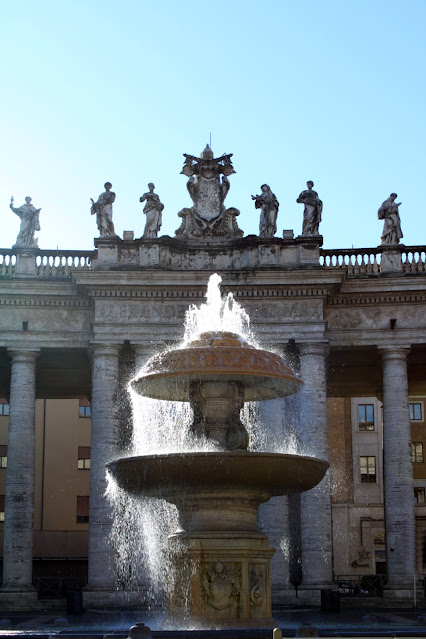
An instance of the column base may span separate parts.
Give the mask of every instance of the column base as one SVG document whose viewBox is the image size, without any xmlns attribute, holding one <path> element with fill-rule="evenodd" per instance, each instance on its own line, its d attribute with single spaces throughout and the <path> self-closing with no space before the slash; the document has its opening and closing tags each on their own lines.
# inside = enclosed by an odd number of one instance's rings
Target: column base
<svg viewBox="0 0 426 639">
<path fill-rule="evenodd" d="M 391 599 L 408 600 L 413 601 L 414 597 L 414 588 L 406 587 L 397 588 L 393 587 L 388 587 L 384 586 L 383 595 L 384 599 Z M 417 597 L 421 593 L 421 589 L 418 590 Z"/>
<path fill-rule="evenodd" d="M 36 589 L 31 586 L 4 586 L 0 588 L 0 611 L 11 611 L 30 610 L 37 607 L 38 594 Z"/>
<path fill-rule="evenodd" d="M 144 608 L 147 604 L 147 591 L 142 589 L 139 591 L 118 591 L 113 588 L 100 588 L 87 586 L 83 592 L 83 608 L 86 610 L 90 608 L 95 609 L 117 609 Z"/>
<path fill-rule="evenodd" d="M 321 590 L 338 590 L 336 584 L 332 583 L 325 583 L 323 584 L 307 585 L 303 585 L 299 586 L 297 593 L 297 599 L 299 603 L 306 605 L 318 606 L 319 608 L 321 605 Z"/>
</svg>

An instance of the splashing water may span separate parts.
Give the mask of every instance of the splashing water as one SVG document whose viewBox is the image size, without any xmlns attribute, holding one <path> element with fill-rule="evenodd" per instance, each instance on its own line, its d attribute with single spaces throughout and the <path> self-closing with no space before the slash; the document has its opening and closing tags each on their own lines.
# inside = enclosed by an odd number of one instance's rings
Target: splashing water
<svg viewBox="0 0 426 639">
<path fill-rule="evenodd" d="M 226 331 L 235 333 L 241 336 L 255 346 L 254 336 L 250 328 L 250 319 L 247 313 L 244 309 L 234 298 L 231 292 L 222 298 L 220 290 L 220 285 L 222 278 L 217 274 L 213 274 L 209 279 L 206 297 L 207 302 L 198 307 L 192 304 L 186 314 L 184 341 L 183 339 L 182 348 L 190 341 L 198 337 L 201 333 L 213 331 L 221 332 Z"/>
</svg>

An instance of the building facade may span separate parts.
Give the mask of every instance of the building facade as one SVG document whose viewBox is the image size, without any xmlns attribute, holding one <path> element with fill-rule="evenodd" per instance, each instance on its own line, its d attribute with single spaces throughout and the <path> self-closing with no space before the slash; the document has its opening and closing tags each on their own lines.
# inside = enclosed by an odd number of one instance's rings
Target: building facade
<svg viewBox="0 0 426 639">
<path fill-rule="evenodd" d="M 136 241 L 128 231 L 122 240 L 116 236 L 95 240 L 96 251 L 50 251 L 21 247 L 0 251 L 0 392 L 2 412 L 0 416 L 0 493 L 3 497 L 3 579 L 0 601 L 4 607 L 34 605 L 36 577 L 61 575 L 76 580 L 85 580 L 85 558 L 88 562 L 85 606 L 112 605 L 120 601 L 113 558 L 108 541 L 112 517 L 105 496 L 105 464 L 127 448 L 132 421 L 126 402 L 117 402 L 132 371 L 139 368 L 153 353 L 182 339 L 185 310 L 202 301 L 210 274 L 217 272 L 223 277 L 222 292 L 231 291 L 248 313 L 259 341 L 284 354 L 305 382 L 300 395 L 296 428 L 310 453 L 330 460 L 331 469 L 319 487 L 303 495 L 297 507 L 288 500 L 269 504 L 262 514 L 273 545 L 278 544 L 273 579 L 276 601 L 286 596 L 295 580 L 306 596 L 315 596 L 338 576 L 387 573 L 386 592 L 389 596 L 411 597 L 414 575 L 423 573 L 425 528 L 424 401 L 426 394 L 426 283 L 425 248 L 400 245 L 360 250 L 321 250 L 321 237 L 247 237 L 198 239 L 191 237 L 144 237 Z M 298 551 L 301 556 L 302 575 L 292 578 L 292 561 L 279 546 L 279 536 L 289 529 L 288 514 L 299 507 L 300 517 Z M 284 419 L 285 399 L 272 408 L 275 419 Z"/>
</svg>

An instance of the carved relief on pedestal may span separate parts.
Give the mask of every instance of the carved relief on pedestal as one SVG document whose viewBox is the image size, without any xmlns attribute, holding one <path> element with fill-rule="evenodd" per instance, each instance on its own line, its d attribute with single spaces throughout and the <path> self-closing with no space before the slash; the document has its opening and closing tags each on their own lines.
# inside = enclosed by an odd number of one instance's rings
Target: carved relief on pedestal
<svg viewBox="0 0 426 639">
<path fill-rule="evenodd" d="M 267 613 L 266 609 L 267 599 L 267 568 L 266 564 L 254 564 L 249 566 L 250 608 L 250 617 L 254 618 L 259 617 L 263 617 Z"/>
<path fill-rule="evenodd" d="M 189 177 L 187 188 L 193 202 L 193 208 L 183 208 L 178 214 L 182 219 L 181 225 L 176 232 L 176 237 L 198 239 L 205 238 L 228 239 L 243 237 L 243 232 L 239 228 L 235 218 L 239 215 L 239 211 L 233 207 L 226 209 L 224 202 L 230 187 L 228 178 L 234 171 L 231 160 L 232 154 L 225 154 L 218 158 L 214 158 L 212 151 L 208 145 L 200 157 L 184 154 L 185 162 L 181 173 Z"/>
<path fill-rule="evenodd" d="M 210 614 L 219 616 L 224 613 L 228 615 L 235 612 L 239 606 L 239 599 L 241 587 L 241 567 L 239 563 L 224 563 L 218 561 L 215 563 L 205 565 L 201 572 L 202 591 L 207 609 Z"/>
</svg>

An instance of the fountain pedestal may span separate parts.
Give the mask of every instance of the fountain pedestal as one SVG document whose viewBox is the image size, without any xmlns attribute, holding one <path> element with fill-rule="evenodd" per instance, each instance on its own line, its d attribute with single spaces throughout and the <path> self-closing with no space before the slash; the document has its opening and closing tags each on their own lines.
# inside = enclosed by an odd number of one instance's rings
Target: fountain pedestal
<svg viewBox="0 0 426 639">
<path fill-rule="evenodd" d="M 169 494 L 168 499 L 178 507 L 180 531 L 169 537 L 169 558 L 170 562 L 167 610 L 167 623 L 174 627 L 188 626 L 188 621 L 195 626 L 205 628 L 246 626 L 274 627 L 271 610 L 271 589 L 270 560 L 274 553 L 266 536 L 259 531 L 257 523 L 257 513 L 260 503 L 270 500 L 270 492 L 254 486 L 242 487 L 239 481 L 227 482 L 228 486 L 216 486 L 216 490 L 206 489 L 201 474 L 199 487 L 193 484 L 186 495 L 179 493 Z M 219 472 L 226 472 L 227 460 L 212 454 L 212 475 L 211 482 L 215 482 Z M 240 459 L 244 460 L 244 453 L 240 453 Z"/>
<path fill-rule="evenodd" d="M 261 533 L 233 534 L 229 532 L 200 534 L 177 533 L 169 538 L 169 555 L 173 566 L 169 573 L 167 608 L 167 627 L 198 627 L 202 628 L 247 627 L 275 627 L 271 611 L 271 587 L 270 560 L 275 550 L 269 546 L 268 538 Z"/>
</svg>

